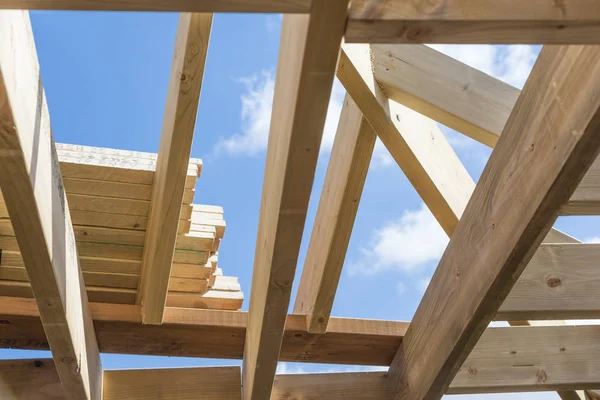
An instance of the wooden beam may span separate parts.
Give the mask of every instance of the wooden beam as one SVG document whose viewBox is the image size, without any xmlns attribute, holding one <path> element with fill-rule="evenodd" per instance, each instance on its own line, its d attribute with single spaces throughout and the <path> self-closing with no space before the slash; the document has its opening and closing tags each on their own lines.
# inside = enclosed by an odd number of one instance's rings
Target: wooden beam
<svg viewBox="0 0 600 400">
<path fill-rule="evenodd" d="M 307 331 L 314 333 L 325 333 L 330 315 L 358 207 L 376 139 L 376 134 L 350 96 L 346 95 L 329 163 L 303 270 L 293 312 L 307 316 Z"/>
<path fill-rule="evenodd" d="M 476 188 L 412 321 L 411 327 L 398 350 L 389 372 L 394 384 L 394 399 L 436 399 L 442 396 L 465 359 L 496 312 L 556 218 L 560 208 L 568 199 L 600 150 L 600 137 L 597 133 L 600 126 L 600 49 L 586 46 L 562 46 L 543 49 L 532 73 Z M 487 257 L 478 257 L 466 248 L 475 248 Z"/>
<path fill-rule="evenodd" d="M 183 199 L 188 161 L 190 157 L 192 142 L 212 24 L 213 14 L 184 13 L 180 14 L 165 112 L 148 219 L 137 300 L 142 306 L 142 321 L 147 324 L 161 324 L 167 297 L 169 281 L 178 233 L 181 205 Z"/>
<path fill-rule="evenodd" d="M 495 146 L 521 92 L 520 90 L 426 46 L 404 45 L 372 45 L 371 50 L 375 78 L 386 96 L 476 140 L 491 147 Z M 561 215 L 600 215 L 600 159 L 596 159 L 567 204 L 561 210 Z"/>
<path fill-rule="evenodd" d="M 474 187 L 474 183 L 435 122 L 387 98 L 378 85 L 373 74 L 370 51 L 368 45 L 350 45 L 344 47 L 340 59 L 337 76 L 360 109 L 367 120 L 448 235 L 452 234 Z"/>
<path fill-rule="evenodd" d="M 0 9 L 64 10 L 111 11 L 148 11 L 209 13 L 222 12 L 247 13 L 309 13 L 311 0 L 202 0 L 198 1 L 186 0 L 169 1 L 165 0 L 147 0 L 135 2 L 124 0 L 96 0 L 92 1 L 80 0 L 0 0 Z"/>
<path fill-rule="evenodd" d="M 600 318 L 600 297 L 595 289 L 600 277 L 599 267 L 600 253 L 600 244 L 587 244 L 543 244 L 538 250 L 500 308 L 494 320 L 519 320 L 528 319 L 532 320 L 575 319 Z"/>
<path fill-rule="evenodd" d="M 487 329 L 449 386 L 448 394 L 528 392 L 558 390 L 575 394 L 575 389 L 597 387 L 600 383 L 597 372 L 600 367 L 600 358 L 597 342 L 600 326 L 561 326 L 557 327 L 519 327 Z M 121 399 L 196 399 L 201 392 L 203 399 L 237 399 L 241 395 L 239 367 L 205 368 L 182 368 L 104 371 L 104 400 Z M 388 400 L 391 396 L 391 384 L 386 372 L 362 372 L 358 373 L 325 373 L 290 375 L 276 375 L 271 400 L 301 399 L 306 400 L 335 399 L 344 400 Z M 33 394 L 40 400 L 58 400 L 61 393 L 55 387 L 58 379 L 52 360 L 28 360 L 0 361 L 0 393 L 8 388 L 8 393 L 18 395 L 7 400 L 19 400 Z"/>
<path fill-rule="evenodd" d="M 579 389 L 598 387 L 600 380 L 596 372 L 600 366 L 597 351 L 597 336 L 600 332 L 600 326 L 565 326 L 561 327 L 530 327 L 488 328 L 449 386 L 447 394 L 499 393 L 510 392 L 560 391 L 571 396 Z M 389 400 L 392 395 L 390 379 L 384 371 L 361 373 L 330 374 L 277 375 L 271 400 L 282 400 L 292 398 L 300 398 L 304 400 L 330 399 L 335 400 Z"/>
<path fill-rule="evenodd" d="M 494 148 L 521 91 L 455 59 L 424 45 L 371 45 L 371 50 L 375 78 L 381 87 L 386 96 L 484 144 Z"/>
<path fill-rule="evenodd" d="M 104 376 L 105 383 L 104 385 L 103 400 L 119 400 L 123 399 L 134 400 L 194 400 L 200 398 L 204 400 L 242 400 L 240 367 L 234 367 L 169 368 L 161 369 L 142 369 L 105 371 Z"/>
<path fill-rule="evenodd" d="M 93 324 L 91 319 L 70 216 L 51 130 L 48 110 L 40 75 L 39 66 L 28 13 L 23 11 L 2 11 L 0 18 L 0 184 L 40 313 L 45 333 L 53 355 L 63 387 L 70 398 L 85 399 L 101 399 L 102 371 Z"/>
<path fill-rule="evenodd" d="M 163 325 L 141 325 L 140 306 L 91 303 L 91 310 L 98 338 L 100 350 L 105 353 L 240 359 L 243 355 L 244 343 L 248 316 L 247 312 L 172 308 L 167 307 Z M 321 363 L 377 365 L 389 365 L 408 327 L 408 322 L 352 319 L 331 317 L 326 334 L 312 334 L 306 331 L 305 316 L 287 315 L 280 356 L 281 361 Z M 0 347 L 9 348 L 47 350 L 48 346 L 34 299 L 0 297 Z"/>
<path fill-rule="evenodd" d="M 475 2 L 467 0 L 442 0 L 434 2 L 405 1 L 355 0 L 352 5 L 345 37 L 347 42 L 372 43 L 430 43 L 531 44 L 597 44 L 600 40 L 600 12 L 594 0 L 571 0 L 567 2 L 556 2 L 552 0 L 531 0 L 524 6 L 520 0 L 507 0 L 492 2 Z"/>
<path fill-rule="evenodd" d="M 562 326 L 558 327 L 532 327 L 490 328 L 486 330 L 481 339 L 452 382 L 447 393 L 456 394 L 549 391 L 559 390 L 563 393 L 575 394 L 575 389 L 597 387 L 600 383 L 597 372 L 600 367 L 600 358 L 597 342 L 600 326 Z M 139 400 L 164 399 L 196 399 L 201 394 L 203 399 L 239 399 L 241 394 L 239 367 L 183 368 L 104 371 L 104 400 L 123 399 Z M 287 375 L 276 375 L 271 400 L 301 399 L 306 400 L 388 400 L 391 396 L 391 384 L 386 372 L 363 372 L 359 373 L 322 373 Z M 19 400 L 35 394 L 34 398 L 38 400 L 62 400 L 61 393 L 56 387 L 58 379 L 52 360 L 0 360 L 0 394 L 4 389 L 9 395 L 8 400 Z M 573 400 L 578 398 L 564 397 Z"/>
<path fill-rule="evenodd" d="M 243 366 L 243 393 L 246 400 L 269 399 L 282 341 L 292 287 L 321 140 L 347 14 L 348 0 L 314 0 L 309 15 L 284 15 L 278 64 L 260 213 L 249 310 L 250 318 L 246 336 Z"/>
</svg>

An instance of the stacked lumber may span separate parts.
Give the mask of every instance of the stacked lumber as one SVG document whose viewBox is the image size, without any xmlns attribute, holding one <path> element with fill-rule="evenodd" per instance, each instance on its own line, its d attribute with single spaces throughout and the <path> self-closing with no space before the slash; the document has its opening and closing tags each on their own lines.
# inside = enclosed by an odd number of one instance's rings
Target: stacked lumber
<svg viewBox="0 0 600 400">
<path fill-rule="evenodd" d="M 157 154 L 94 147 L 56 144 L 78 249 L 80 262 L 89 300 L 93 302 L 135 304 L 154 174 Z M 217 267 L 219 244 L 224 235 L 225 225 L 222 207 L 192 204 L 196 182 L 202 167 L 202 160 L 190 159 L 180 217 L 179 232 L 173 262 L 167 302 L 168 306 L 236 310 L 241 308 L 243 297 L 237 278 L 223 276 L 221 269 Z M 0 194 L 0 296 L 33 297 L 25 268 L 4 201 Z"/>
</svg>

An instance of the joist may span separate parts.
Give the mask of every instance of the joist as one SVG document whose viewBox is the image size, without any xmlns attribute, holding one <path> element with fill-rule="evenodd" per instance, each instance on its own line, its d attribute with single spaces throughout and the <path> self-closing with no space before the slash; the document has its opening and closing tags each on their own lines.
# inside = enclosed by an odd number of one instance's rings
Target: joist
<svg viewBox="0 0 600 400">
<path fill-rule="evenodd" d="M 512 392 L 560 391 L 582 389 L 591 389 L 600 385 L 600 379 L 596 372 L 600 366 L 596 356 L 598 350 L 596 337 L 600 332 L 600 326 L 560 326 L 558 327 L 531 327 L 489 328 L 483 334 L 449 386 L 447 394 L 499 393 Z M 274 398 L 280 400 L 291 398 L 301 398 L 306 400 L 329 399 L 359 400 L 366 399 L 389 400 L 392 395 L 390 379 L 384 371 L 364 373 L 335 374 L 277 375 L 274 386 Z"/>
<path fill-rule="evenodd" d="M 181 208 L 185 186 L 187 164 L 190 157 L 193 136 L 210 36 L 213 15 L 209 13 L 203 14 L 181 13 L 179 20 L 162 130 L 150 205 L 137 300 L 142 306 L 142 316 L 145 324 L 161 324 L 167 295 L 172 262 L 178 258 L 175 256 Z M 189 216 L 181 215 L 182 220 L 191 218 L 191 209 Z"/>
<path fill-rule="evenodd" d="M 241 400 L 241 390 L 240 367 L 202 367 L 196 368 L 133 369 L 129 370 L 108 370 L 104 372 L 103 400 L 119 400 L 123 399 L 134 400 L 188 400 L 197 399 L 200 393 L 204 400 Z M 0 394 L 3 400 L 20 400 L 25 399 L 48 400 L 67 400 L 60 388 L 57 374 L 51 359 L 7 360 L 0 361 Z"/>
<path fill-rule="evenodd" d="M 67 10 L 106 11 L 149 11 L 211 13 L 303 13 L 309 13 L 311 0 L 204 0 L 200 1 L 180 0 L 175 1 L 159 0 L 149 0 L 134 3 L 124 0 L 112 1 L 100 0 L 91 1 L 83 0 L 62 0 L 58 1 L 40 0 L 1 0 L 0 8 L 5 9 Z"/>
<path fill-rule="evenodd" d="M 452 235 L 465 204 L 474 187 L 474 183 L 435 122 L 387 98 L 377 83 L 373 73 L 369 45 L 345 45 L 341 54 L 337 74 L 338 78 L 361 110 L 364 116 L 423 200 L 448 235 Z"/>
<path fill-rule="evenodd" d="M 377 136 L 350 96 L 346 95 L 343 105 L 339 123 L 315 220 L 295 302 L 294 313 L 307 316 L 307 328 L 309 332 L 324 333 L 326 330 L 350 238 Z"/>
<path fill-rule="evenodd" d="M 52 353 L 63 388 L 70 399 L 101 399 L 102 371 L 97 343 L 82 276 L 65 192 L 51 130 L 48 110 L 43 87 L 28 13 L 24 11 L 2 11 L 0 17 L 0 184 L 8 212 L 10 216 L 39 310 L 45 335 L 52 349 Z"/>
<path fill-rule="evenodd" d="M 441 398 L 459 369 L 555 220 L 561 207 L 569 198 L 600 151 L 600 136 L 596 134 L 600 124 L 600 102 L 600 50 L 591 46 L 560 46 L 544 48 L 502 134 L 501 138 L 489 161 L 412 321 L 410 329 L 399 348 L 390 369 L 390 377 L 393 381 L 395 399 Z M 465 248 L 476 248 L 488 257 L 477 257 Z"/>
<path fill-rule="evenodd" d="M 163 325 L 141 325 L 140 305 L 122 305 L 90 303 L 100 349 L 104 353 L 131 354 L 238 359 L 242 359 L 246 327 L 248 323 L 248 313 L 239 311 L 188 309 L 166 307 Z M 306 331 L 305 317 L 291 314 L 287 316 L 280 356 L 281 361 L 375 365 L 389 365 L 408 326 L 408 322 L 352 319 L 331 317 L 326 334 L 312 334 Z M 2 308 L 0 312 L 0 347 L 23 349 L 48 349 L 48 345 L 34 299 L 0 297 Z"/>
<path fill-rule="evenodd" d="M 476 140 L 491 147 L 495 146 L 502 132 L 520 94 L 520 90 L 426 46 L 420 45 L 371 45 L 370 49 L 375 78 L 386 96 Z M 592 165 L 568 203 L 561 208 L 561 215 L 600 215 L 600 158 Z"/>
<path fill-rule="evenodd" d="M 542 244 L 498 311 L 495 320 L 528 320 L 583 319 L 600 317 L 600 298 L 594 287 L 600 278 L 598 264 L 600 257 L 600 244 Z"/>
<path fill-rule="evenodd" d="M 598 326 L 490 328 L 484 334 L 449 387 L 448 394 L 493 393 L 520 391 L 524 392 L 558 390 L 592 387 L 599 385 L 600 381 L 596 372 L 599 367 L 596 340 L 599 330 Z M 289 375 L 276 375 L 271 399 L 283 400 L 293 398 L 310 399 L 369 399 L 386 400 L 390 398 L 391 388 L 386 372 L 328 373 Z M 195 386 L 206 385 L 206 395 L 219 395 L 218 387 L 230 396 L 234 396 L 233 387 L 215 375 L 209 384 L 201 374 L 202 368 L 153 369 L 104 371 L 104 395 L 134 396 L 138 393 L 145 393 L 144 399 L 163 399 L 174 393 L 185 398 L 190 395 L 198 396 L 199 390 L 193 390 Z M 4 384 L 20 395 L 33 393 L 42 388 L 48 388 L 58 380 L 52 360 L 28 360 L 0 361 L 0 388 Z M 237 392 L 239 397 L 240 391 L 239 367 L 235 367 Z M 57 391 L 52 391 L 53 396 L 58 395 Z"/>
<path fill-rule="evenodd" d="M 518 0 L 508 0 L 489 2 L 462 0 L 442 0 L 431 2 L 423 2 L 419 0 L 400 1 L 362 0 L 353 0 L 345 37 L 348 43 L 443 43 L 458 44 L 462 43 L 477 44 L 598 44 L 600 35 L 600 11 L 595 0 L 574 0 L 557 2 L 553 0 L 532 0 L 524 4 Z"/>
<path fill-rule="evenodd" d="M 267 153 L 250 299 L 250 319 L 246 335 L 243 365 L 243 399 L 248 400 L 269 399 L 280 351 L 298 256 L 332 87 L 349 4 L 349 0 L 316 0 L 311 3 L 310 15 L 284 15 Z"/>
</svg>

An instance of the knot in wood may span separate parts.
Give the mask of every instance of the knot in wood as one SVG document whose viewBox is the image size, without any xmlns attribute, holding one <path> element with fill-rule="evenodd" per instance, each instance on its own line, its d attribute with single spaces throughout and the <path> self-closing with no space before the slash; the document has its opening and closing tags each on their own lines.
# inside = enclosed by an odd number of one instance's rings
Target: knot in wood
<svg viewBox="0 0 600 400">
<path fill-rule="evenodd" d="M 551 288 L 555 288 L 561 285 L 562 283 L 561 279 L 556 277 L 550 277 L 552 278 L 548 278 L 546 282 L 547 286 Z"/>
<path fill-rule="evenodd" d="M 543 369 L 540 369 L 537 371 L 536 378 L 537 383 L 545 383 L 547 380 L 547 375 Z"/>
</svg>

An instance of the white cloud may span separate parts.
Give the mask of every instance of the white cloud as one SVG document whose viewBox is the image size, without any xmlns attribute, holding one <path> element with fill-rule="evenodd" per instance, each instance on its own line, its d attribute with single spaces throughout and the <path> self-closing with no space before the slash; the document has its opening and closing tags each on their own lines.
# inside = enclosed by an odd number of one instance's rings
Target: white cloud
<svg viewBox="0 0 600 400">
<path fill-rule="evenodd" d="M 359 273 L 371 274 L 386 270 L 398 270 L 406 272 L 415 272 L 430 262 L 439 260 L 448 243 L 448 237 L 426 206 L 422 204 L 418 210 L 406 210 L 398 220 L 388 223 L 381 228 L 374 231 L 368 248 L 362 249 L 362 256 L 360 260 L 350 265 L 349 270 L 351 274 Z"/>
<path fill-rule="evenodd" d="M 398 281 L 396 285 L 396 291 L 399 296 L 403 295 L 404 294 L 406 290 L 406 286 L 405 285 L 402 281 Z"/>
<path fill-rule="evenodd" d="M 221 138 L 215 147 L 215 153 L 219 154 L 223 152 L 233 155 L 255 155 L 266 148 L 268 140 L 268 136 L 274 88 L 274 74 L 271 72 L 264 71 L 258 76 L 254 76 L 238 80 L 245 85 L 246 92 L 241 95 L 241 101 L 242 105 L 241 114 L 241 129 L 242 133 L 235 134 L 227 139 Z"/>
<path fill-rule="evenodd" d="M 584 242 L 587 243 L 600 243 L 600 236 L 594 236 L 596 237 L 591 237 L 584 239 Z"/>
<path fill-rule="evenodd" d="M 242 155 L 248 155 L 252 156 L 263 152 L 267 149 L 275 83 L 275 77 L 273 72 L 263 71 L 260 75 L 238 79 L 245 87 L 245 91 L 241 96 L 241 132 L 226 138 L 220 138 L 213 151 L 217 154 L 226 153 L 233 156 Z M 333 86 L 324 129 L 321 150 L 329 151 L 332 147 L 345 95 L 345 91 L 340 82 L 336 79 Z"/>
</svg>

